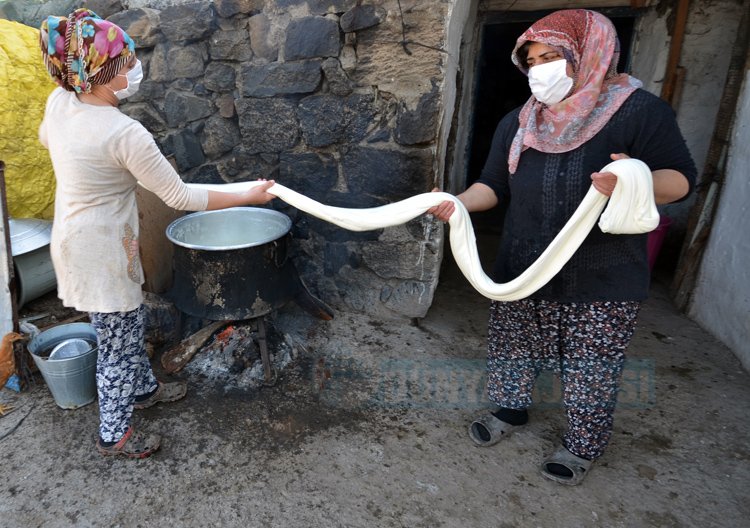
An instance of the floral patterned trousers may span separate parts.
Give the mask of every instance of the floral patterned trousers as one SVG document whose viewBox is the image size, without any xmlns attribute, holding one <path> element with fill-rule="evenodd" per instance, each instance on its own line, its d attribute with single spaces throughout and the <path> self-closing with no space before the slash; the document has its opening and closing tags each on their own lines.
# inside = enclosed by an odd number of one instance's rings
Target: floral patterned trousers
<svg viewBox="0 0 750 528">
<path fill-rule="evenodd" d="M 526 299 L 512 302 L 491 302 L 488 342 L 488 393 L 490 400 L 500 406 L 512 409 L 526 409 L 531 405 L 534 383 L 542 370 L 552 370 L 559 373 L 562 387 L 562 400 L 567 416 L 568 428 L 563 439 L 563 445 L 575 455 L 592 460 L 601 456 L 611 436 L 618 389 L 625 358 L 625 351 L 632 337 L 641 302 L 564 303 Z"/>
<path fill-rule="evenodd" d="M 142 304 L 138 309 L 127 312 L 104 313 L 94 312 L 89 314 L 91 322 L 97 333 L 99 347 L 96 374 L 99 403 L 100 421 L 99 435 L 104 442 L 118 441 L 129 429 L 135 397 L 150 393 L 157 388 L 157 381 L 153 373 L 144 345 L 144 323 L 145 309 Z"/>
</svg>

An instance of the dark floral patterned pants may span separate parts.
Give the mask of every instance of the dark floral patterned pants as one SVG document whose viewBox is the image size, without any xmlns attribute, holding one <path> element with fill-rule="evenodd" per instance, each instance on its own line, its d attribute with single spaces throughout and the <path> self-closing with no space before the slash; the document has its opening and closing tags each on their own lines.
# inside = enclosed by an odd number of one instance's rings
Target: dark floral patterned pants
<svg viewBox="0 0 750 528">
<path fill-rule="evenodd" d="M 106 442 L 112 442 L 120 439 L 129 428 L 135 397 L 150 393 L 157 388 L 157 381 L 153 373 L 144 345 L 144 321 L 145 309 L 142 304 L 138 309 L 127 312 L 103 313 L 89 313 L 90 320 L 97 333 L 99 349 L 96 372 L 100 417 L 100 438 Z"/>
<path fill-rule="evenodd" d="M 559 373 L 562 386 L 562 397 L 567 416 L 568 428 L 563 439 L 564 446 L 575 455 L 592 460 L 601 456 L 611 436 L 619 382 L 625 360 L 625 352 L 633 334 L 640 306 L 640 302 L 563 303 L 527 299 L 513 302 L 491 302 L 488 343 L 488 393 L 490 400 L 500 406 L 513 409 L 526 409 L 531 405 L 533 388 L 537 377 L 542 370 L 552 370 Z"/>
</svg>

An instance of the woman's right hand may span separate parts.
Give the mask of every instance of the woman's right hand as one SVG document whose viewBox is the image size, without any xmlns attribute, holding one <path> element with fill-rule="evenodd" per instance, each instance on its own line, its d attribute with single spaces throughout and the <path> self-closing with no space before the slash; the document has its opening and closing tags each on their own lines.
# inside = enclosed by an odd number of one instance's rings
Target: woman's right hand
<svg viewBox="0 0 750 528">
<path fill-rule="evenodd" d="M 277 197 L 276 196 L 267 192 L 269 188 L 275 184 L 275 180 L 261 180 L 263 183 L 259 185 L 251 187 L 249 190 L 243 193 L 243 199 L 245 199 L 247 205 L 262 205 Z"/>
<path fill-rule="evenodd" d="M 427 213 L 431 214 L 438 219 L 444 222 L 448 222 L 451 216 L 455 210 L 455 203 L 449 200 L 446 200 L 435 206 L 427 210 Z M 431 192 L 441 192 L 440 188 L 434 188 Z"/>
<path fill-rule="evenodd" d="M 228 192 L 208 190 L 208 202 L 206 210 L 215 210 L 250 205 L 260 205 L 266 203 L 277 197 L 267 192 L 269 188 L 275 184 L 275 180 L 259 180 L 263 183 L 251 186 L 248 190 L 241 192 Z"/>
</svg>

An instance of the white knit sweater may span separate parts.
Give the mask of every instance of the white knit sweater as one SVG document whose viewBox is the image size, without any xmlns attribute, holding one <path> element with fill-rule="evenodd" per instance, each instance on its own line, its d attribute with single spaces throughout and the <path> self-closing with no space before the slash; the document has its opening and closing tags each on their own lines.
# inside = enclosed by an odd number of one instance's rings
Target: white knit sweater
<svg viewBox="0 0 750 528">
<path fill-rule="evenodd" d="M 209 197 L 206 190 L 188 188 L 159 150 L 152 136 L 143 126 L 114 107 L 89 105 L 79 101 L 74 93 L 57 88 L 49 96 L 39 134 L 40 140 L 49 150 L 57 182 L 54 219 L 51 243 L 51 254 L 58 283 L 58 295 L 65 305 L 86 312 L 118 312 L 134 310 L 142 303 L 143 274 L 138 253 L 138 216 L 135 191 L 138 182 L 161 198 L 170 207 L 181 210 L 205 210 Z"/>
</svg>

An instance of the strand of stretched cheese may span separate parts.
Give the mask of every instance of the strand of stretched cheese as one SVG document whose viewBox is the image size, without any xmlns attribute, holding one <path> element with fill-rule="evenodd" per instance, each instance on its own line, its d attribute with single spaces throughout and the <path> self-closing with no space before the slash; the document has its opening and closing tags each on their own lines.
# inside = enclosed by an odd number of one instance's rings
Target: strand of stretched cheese
<svg viewBox="0 0 750 528">
<path fill-rule="evenodd" d="M 278 183 L 274 184 L 268 191 L 292 206 L 316 217 L 352 231 L 365 231 L 403 224 L 446 200 L 454 201 L 456 208 L 449 220 L 451 250 L 459 268 L 474 288 L 484 296 L 494 300 L 507 301 L 518 300 L 529 296 L 542 287 L 557 274 L 579 247 L 600 217 L 599 226 L 605 232 L 616 234 L 632 234 L 649 232 L 658 226 L 659 216 L 654 200 L 651 171 L 645 163 L 634 159 L 622 159 L 608 164 L 599 172 L 612 172 L 619 177 L 612 196 L 608 198 L 591 187 L 575 212 L 560 232 L 535 262 L 518 277 L 507 283 L 494 283 L 482 270 L 477 250 L 475 236 L 468 211 L 454 195 L 440 192 L 423 193 L 395 203 L 367 209 L 353 209 L 329 206 L 313 200 Z M 191 186 L 225 192 L 240 192 L 263 182 L 244 182 L 229 184 L 188 184 Z"/>
</svg>

